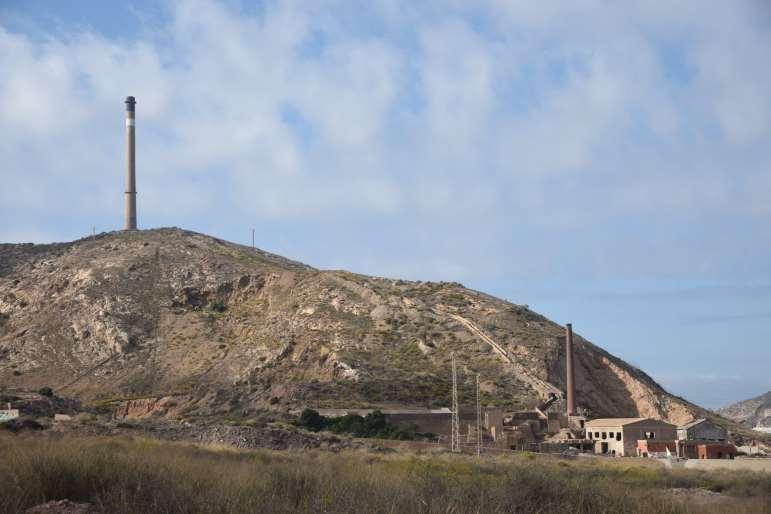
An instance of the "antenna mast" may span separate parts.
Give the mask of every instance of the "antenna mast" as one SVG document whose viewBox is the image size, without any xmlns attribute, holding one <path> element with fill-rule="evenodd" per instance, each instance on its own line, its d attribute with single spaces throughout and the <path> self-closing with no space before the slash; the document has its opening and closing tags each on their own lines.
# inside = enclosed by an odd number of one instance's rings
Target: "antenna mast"
<svg viewBox="0 0 771 514">
<path fill-rule="evenodd" d="M 460 452 L 460 433 L 459 412 L 459 408 L 457 384 L 457 372 L 454 351 L 451 355 L 452 361 L 452 426 L 451 449 L 452 452 Z"/>
</svg>

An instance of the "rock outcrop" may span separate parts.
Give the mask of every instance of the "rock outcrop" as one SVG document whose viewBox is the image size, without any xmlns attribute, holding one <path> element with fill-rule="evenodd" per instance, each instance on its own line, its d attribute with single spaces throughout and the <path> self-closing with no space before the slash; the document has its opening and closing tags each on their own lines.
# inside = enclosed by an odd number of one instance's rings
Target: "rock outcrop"
<svg viewBox="0 0 771 514">
<path fill-rule="evenodd" d="M 317 407 L 446 406 L 450 403 L 450 353 L 454 352 L 461 368 L 461 397 L 471 401 L 475 373 L 483 376 L 483 403 L 515 408 L 533 406 L 555 390 L 565 390 L 563 328 L 522 305 L 516 305 L 453 283 L 414 282 L 359 275 L 343 271 L 323 271 L 271 254 L 179 229 L 159 229 L 133 232 L 114 232 L 69 243 L 42 245 L 0 244 L 0 387 L 8 390 L 50 387 L 59 394 L 90 402 L 122 402 L 126 415 L 245 415 L 253 409 L 292 409 L 308 405 Z M 575 338 L 577 403 L 595 416 L 648 416 L 680 423 L 691 421 L 699 408 L 667 393 L 647 375 L 579 336 Z"/>
<path fill-rule="evenodd" d="M 723 416 L 739 423 L 746 427 L 760 432 L 771 433 L 771 390 L 757 397 L 746 400 L 721 408 L 717 412 Z"/>
<path fill-rule="evenodd" d="M 85 503 L 76 503 L 66 499 L 62 500 L 52 501 L 36 506 L 26 510 L 26 514 L 86 514 L 98 512 L 91 504 Z"/>
</svg>

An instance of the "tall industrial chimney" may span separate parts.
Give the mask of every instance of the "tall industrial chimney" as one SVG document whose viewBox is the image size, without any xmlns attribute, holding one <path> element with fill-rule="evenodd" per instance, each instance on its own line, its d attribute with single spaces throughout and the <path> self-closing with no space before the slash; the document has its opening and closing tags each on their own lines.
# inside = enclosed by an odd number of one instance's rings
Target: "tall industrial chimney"
<svg viewBox="0 0 771 514">
<path fill-rule="evenodd" d="M 125 101 L 126 107 L 126 123 L 127 163 L 127 168 L 125 198 L 125 230 L 137 230 L 136 197 L 135 154 L 135 98 L 132 96 L 128 96 Z"/>
<path fill-rule="evenodd" d="M 576 414 L 575 407 L 574 367 L 573 354 L 573 339 L 572 324 L 568 323 L 566 326 L 566 374 L 567 414 L 572 415 Z"/>
</svg>

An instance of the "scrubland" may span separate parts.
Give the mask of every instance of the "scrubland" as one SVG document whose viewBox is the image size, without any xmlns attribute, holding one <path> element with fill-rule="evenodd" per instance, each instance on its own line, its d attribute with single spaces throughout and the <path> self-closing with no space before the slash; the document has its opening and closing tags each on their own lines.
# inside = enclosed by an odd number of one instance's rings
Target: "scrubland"
<svg viewBox="0 0 771 514">
<path fill-rule="evenodd" d="M 623 460 L 565 459 L 514 453 L 480 459 L 448 454 L 288 451 L 246 451 L 163 442 L 144 438 L 80 438 L 0 435 L 0 513 L 18 512 L 46 501 L 64 499 L 91 504 L 96 511 L 121 513 L 154 512 L 184 513 L 293 512 L 493 513 L 497 512 L 546 513 L 660 513 L 711 512 L 754 513 L 771 511 L 771 474 L 702 472 L 687 470 L 666 470 L 655 465 Z M 705 490 L 722 493 L 706 502 L 689 501 L 690 493 Z"/>
</svg>

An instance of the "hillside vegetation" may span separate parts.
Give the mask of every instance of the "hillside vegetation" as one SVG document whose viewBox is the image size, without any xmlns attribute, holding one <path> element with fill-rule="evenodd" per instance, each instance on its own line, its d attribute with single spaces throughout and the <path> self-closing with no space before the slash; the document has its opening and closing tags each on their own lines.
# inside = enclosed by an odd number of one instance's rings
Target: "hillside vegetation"
<svg viewBox="0 0 771 514">
<path fill-rule="evenodd" d="M 114 232 L 69 243 L 45 245 L 0 245 L 0 393 L 49 387 L 61 396 L 121 409 L 129 417 L 156 415 L 178 418 L 210 416 L 249 417 L 256 411 L 330 407 L 447 407 L 450 402 L 450 354 L 454 352 L 460 364 L 462 403 L 473 399 L 473 376 L 480 372 L 483 404 L 515 408 L 530 407 L 564 387 L 563 327 L 522 305 L 510 303 L 453 283 L 415 282 L 360 275 L 343 271 L 322 271 L 272 254 L 179 229 L 158 229 L 133 232 Z M 684 424 L 702 410 L 665 392 L 649 376 L 578 336 L 576 340 L 576 382 L 579 404 L 595 416 L 647 416 Z"/>
<path fill-rule="evenodd" d="M 144 439 L 25 439 L 0 435 L 0 485 L 0 513 L 14 513 L 51 500 L 67 499 L 79 503 L 88 503 L 99 512 L 124 513 L 149 512 L 230 513 L 240 512 L 439 513 L 457 512 L 514 513 L 671 513 L 764 512 L 771 500 L 771 478 L 768 474 L 672 472 L 654 466 L 572 461 L 515 454 L 479 461 L 471 457 L 358 453 L 239 451 L 172 444 Z M 680 502 L 668 491 L 674 487 L 680 498 L 698 497 L 697 492 L 716 491 L 724 493 L 711 504 Z"/>
</svg>

